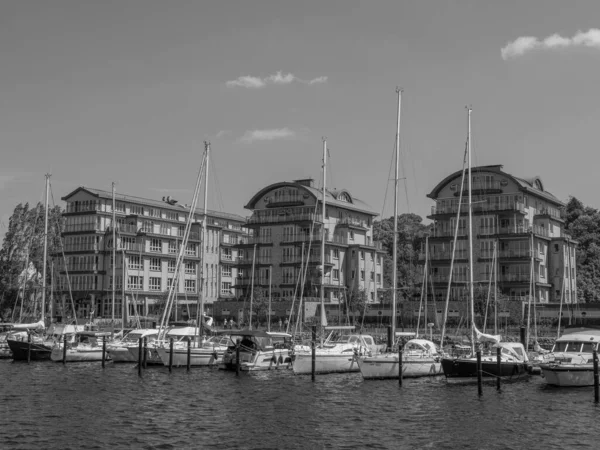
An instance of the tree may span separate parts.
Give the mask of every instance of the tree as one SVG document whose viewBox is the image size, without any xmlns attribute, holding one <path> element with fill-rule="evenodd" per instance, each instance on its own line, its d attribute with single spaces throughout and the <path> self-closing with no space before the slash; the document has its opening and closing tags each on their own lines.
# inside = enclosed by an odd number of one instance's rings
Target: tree
<svg viewBox="0 0 600 450">
<path fill-rule="evenodd" d="M 357 317 L 362 318 L 368 310 L 370 304 L 367 293 L 362 289 L 350 288 L 346 294 L 345 306 L 350 313 L 354 313 L 355 321 Z"/>
<path fill-rule="evenodd" d="M 33 209 L 27 204 L 17 204 L 9 221 L 9 226 L 4 238 L 3 244 L 0 250 L 0 311 L 13 311 L 18 300 L 20 291 L 25 287 L 25 298 L 29 298 L 33 289 L 37 288 L 38 282 L 23 284 L 24 279 L 21 275 L 25 268 L 31 263 L 36 273 L 43 274 L 44 222 L 45 211 L 43 203 L 38 203 Z M 62 219 L 62 209 L 58 206 L 49 209 L 48 216 L 48 246 L 47 250 L 48 260 L 46 284 L 50 286 L 51 273 L 49 261 L 53 254 L 62 255 L 61 241 Z"/>
<path fill-rule="evenodd" d="M 258 286 L 254 287 L 252 299 L 252 318 L 258 327 L 261 321 L 261 317 L 268 321 L 268 290 L 262 287 Z M 250 302 L 251 296 L 249 290 L 247 296 L 244 300 L 244 308 L 243 312 L 245 320 L 250 321 Z"/>
</svg>

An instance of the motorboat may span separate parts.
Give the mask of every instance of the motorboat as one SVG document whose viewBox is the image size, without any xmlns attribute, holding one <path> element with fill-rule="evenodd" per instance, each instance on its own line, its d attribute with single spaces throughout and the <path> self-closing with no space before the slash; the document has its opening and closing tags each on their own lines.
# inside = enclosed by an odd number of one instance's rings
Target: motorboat
<svg viewBox="0 0 600 450">
<path fill-rule="evenodd" d="M 441 355 L 438 351 L 436 345 L 430 340 L 417 338 L 413 338 L 404 344 L 402 350 L 402 376 L 407 378 L 412 377 L 420 377 L 442 375 L 441 360 Z M 398 352 L 387 352 L 370 356 L 364 355 L 356 357 L 359 368 L 364 379 L 399 379 L 399 356 Z"/>
<path fill-rule="evenodd" d="M 222 358 L 219 369 L 226 370 L 237 370 L 238 366 L 240 370 L 245 371 L 271 370 L 285 368 L 289 368 L 291 361 L 291 351 L 288 345 L 291 341 L 292 336 L 286 333 L 273 333 L 257 330 L 240 330 L 236 331 L 232 331 L 229 337 L 229 345 Z M 239 359 L 236 357 L 239 349 Z"/>
<path fill-rule="evenodd" d="M 550 353 L 544 355 L 544 361 L 539 364 L 542 374 L 548 385 L 567 387 L 594 386 L 593 352 L 598 350 L 598 344 L 600 340 L 600 330 L 584 327 L 567 328 L 561 337 L 557 339 Z"/>
<path fill-rule="evenodd" d="M 110 338 L 113 333 L 105 331 L 93 331 L 86 330 L 76 332 L 72 341 L 67 343 L 65 353 L 64 342 L 57 342 L 52 349 L 50 357 L 52 361 L 59 362 L 79 362 L 102 361 L 103 355 L 103 340 Z M 105 360 L 109 360 L 109 354 L 104 354 Z"/>
<path fill-rule="evenodd" d="M 158 334 L 158 330 L 154 328 L 148 329 L 135 329 L 126 334 L 121 340 L 110 342 L 107 346 L 107 351 L 114 363 L 125 362 L 137 362 L 139 358 L 138 353 L 133 354 L 129 350 L 130 348 L 139 352 L 139 338 L 146 338 L 146 342 L 152 344 L 157 338 Z"/>
<path fill-rule="evenodd" d="M 226 351 L 231 342 L 228 335 L 216 335 L 199 342 L 195 339 L 190 339 L 189 345 L 187 340 L 181 340 L 173 345 L 172 365 L 177 367 L 187 365 L 188 345 L 190 356 L 190 366 L 210 366 L 219 364 L 225 351 Z M 163 364 L 167 367 L 170 363 L 171 354 L 169 345 L 156 348 Z"/>
<path fill-rule="evenodd" d="M 52 350 L 56 343 L 64 342 L 64 335 L 68 335 L 68 341 L 72 342 L 76 332 L 84 330 L 84 325 L 61 324 L 55 323 L 50 326 L 44 334 L 40 334 L 38 330 L 31 328 L 24 332 L 21 330 L 10 334 L 7 338 L 7 342 L 11 350 L 13 359 L 19 360 L 50 360 Z"/>
<path fill-rule="evenodd" d="M 380 352 L 382 346 L 376 344 L 372 336 L 364 334 L 340 334 L 336 331 L 341 328 L 345 329 L 348 327 L 324 327 L 332 331 L 322 344 L 317 345 L 315 349 L 315 373 L 326 373 L 357 372 L 360 370 L 355 356 L 370 355 L 374 355 Z M 292 368 L 295 374 L 312 374 L 312 350 L 310 346 L 306 345 L 298 345 L 294 347 L 294 354 Z"/>
<path fill-rule="evenodd" d="M 180 346 L 183 340 L 187 345 L 187 339 L 194 340 L 198 334 L 198 328 L 193 326 L 184 326 L 169 329 L 163 337 L 160 336 L 160 330 L 158 337 L 152 342 L 146 346 L 146 364 L 151 365 L 163 365 L 159 350 L 169 348 L 171 339 L 173 339 L 174 345 Z M 137 362 L 139 358 L 139 345 L 127 348 L 131 356 Z"/>
</svg>

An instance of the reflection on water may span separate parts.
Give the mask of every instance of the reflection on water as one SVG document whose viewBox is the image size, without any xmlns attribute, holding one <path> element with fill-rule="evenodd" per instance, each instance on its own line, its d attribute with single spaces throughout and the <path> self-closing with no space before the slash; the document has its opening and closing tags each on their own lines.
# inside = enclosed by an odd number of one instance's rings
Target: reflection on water
<svg viewBox="0 0 600 450">
<path fill-rule="evenodd" d="M 188 373 L 185 369 L 149 368 L 140 379 L 135 365 L 108 364 L 103 371 L 99 363 L 61 364 L 50 362 L 15 363 L 0 360 L 0 377 L 3 381 L 0 411 L 0 440 L 2 448 L 154 448 L 169 449 L 192 448 L 331 448 L 534 449 L 594 448 L 595 426 L 600 416 L 600 408 L 593 404 L 593 388 L 562 389 L 546 388 L 541 377 L 505 386 L 499 394 L 492 385 L 484 386 L 484 396 L 478 399 L 476 386 L 447 385 L 442 378 L 405 380 L 401 389 L 396 381 L 363 381 L 359 373 L 318 376 L 314 384 L 308 376 L 294 376 L 291 371 L 275 371 L 237 375 L 212 369 L 194 369 Z"/>
</svg>

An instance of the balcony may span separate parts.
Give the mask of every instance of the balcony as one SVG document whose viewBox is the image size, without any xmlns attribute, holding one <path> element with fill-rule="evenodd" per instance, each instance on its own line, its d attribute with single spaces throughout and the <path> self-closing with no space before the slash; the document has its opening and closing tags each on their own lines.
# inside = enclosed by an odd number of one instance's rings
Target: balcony
<svg viewBox="0 0 600 450">
<path fill-rule="evenodd" d="M 91 223 L 87 224 L 69 224 L 65 225 L 63 232 L 64 233 L 87 232 L 98 232 L 102 231 L 99 226 L 95 223 Z"/>
<path fill-rule="evenodd" d="M 497 277 L 499 282 L 512 283 L 529 283 L 531 279 L 531 276 L 529 272 L 522 272 L 512 273 L 507 273 L 501 274 Z"/>
<path fill-rule="evenodd" d="M 252 277 L 239 277 L 234 279 L 234 288 L 247 287 L 251 287 L 253 283 L 252 282 Z M 269 280 L 260 278 L 255 276 L 254 281 L 254 286 L 269 285 Z"/>
<path fill-rule="evenodd" d="M 446 260 L 450 261 L 452 258 L 452 250 L 442 251 L 433 253 L 433 252 L 429 254 L 429 260 L 434 261 Z M 454 258 L 455 260 L 464 259 L 468 259 L 468 253 L 466 249 L 458 249 L 455 251 Z M 419 260 L 423 261 L 426 260 L 426 255 L 424 251 L 419 254 Z"/>
<path fill-rule="evenodd" d="M 253 260 L 255 265 L 268 265 L 272 264 L 272 258 L 270 257 L 258 256 L 254 258 L 251 256 L 246 258 L 238 258 L 235 262 L 235 264 L 239 266 L 243 265 L 250 266 L 253 264 Z"/>
<path fill-rule="evenodd" d="M 305 254 L 303 258 L 303 256 L 299 255 L 283 255 L 281 260 L 281 264 L 299 264 L 303 263 L 314 264 L 320 264 L 322 263 L 320 255 L 312 255 L 307 258 Z M 325 264 L 331 264 L 331 257 L 329 254 L 325 254 Z"/>
<path fill-rule="evenodd" d="M 70 244 L 66 245 L 63 247 L 63 251 L 67 253 L 70 252 L 93 252 L 98 251 L 98 247 L 97 244 L 93 243 L 94 244 Z"/>
<path fill-rule="evenodd" d="M 322 215 L 318 213 L 295 213 L 289 210 L 291 212 L 283 211 L 277 212 L 268 210 L 269 214 L 260 213 L 246 218 L 246 225 L 278 223 L 301 222 L 305 221 L 322 223 Z"/>
<path fill-rule="evenodd" d="M 347 217 L 340 219 L 337 223 L 337 225 L 344 225 L 352 227 L 356 227 L 362 229 L 368 229 L 369 227 L 367 221 L 355 218 Z"/>
<path fill-rule="evenodd" d="M 270 200 L 266 206 L 267 208 L 271 208 L 289 206 L 301 206 L 305 204 L 302 196 L 298 194 L 299 195 L 278 195 L 270 199 Z"/>
<path fill-rule="evenodd" d="M 525 205 L 520 202 L 503 202 L 501 203 L 476 203 L 472 205 L 472 210 L 474 214 L 486 212 L 518 212 L 522 214 L 526 213 Z M 431 207 L 431 216 L 439 215 L 456 214 L 458 210 L 458 205 L 440 206 L 436 205 Z M 468 205 L 462 204 L 460 210 L 461 214 L 468 214 Z"/>
<path fill-rule="evenodd" d="M 234 259 L 232 254 L 229 254 L 222 252 L 220 254 L 220 261 L 221 263 L 232 264 L 235 262 L 235 259 Z"/>
<path fill-rule="evenodd" d="M 430 238 L 454 238 L 454 230 L 440 230 L 434 229 L 430 236 Z M 468 235 L 466 227 L 458 228 L 458 232 L 457 237 L 467 237 Z"/>
<path fill-rule="evenodd" d="M 282 244 L 301 243 L 321 242 L 322 238 L 322 233 L 314 233 L 311 235 L 305 234 L 291 235 L 293 236 L 288 235 L 284 235 L 281 241 Z"/>
<path fill-rule="evenodd" d="M 273 245 L 273 240 L 271 236 L 260 236 L 256 237 L 250 236 L 239 236 L 238 240 L 236 245 L 242 246 L 265 245 Z"/>
<path fill-rule="evenodd" d="M 67 204 L 65 213 L 75 213 L 92 212 L 101 211 L 101 206 L 99 202 L 88 202 L 84 203 L 80 202 L 72 202 Z"/>
</svg>

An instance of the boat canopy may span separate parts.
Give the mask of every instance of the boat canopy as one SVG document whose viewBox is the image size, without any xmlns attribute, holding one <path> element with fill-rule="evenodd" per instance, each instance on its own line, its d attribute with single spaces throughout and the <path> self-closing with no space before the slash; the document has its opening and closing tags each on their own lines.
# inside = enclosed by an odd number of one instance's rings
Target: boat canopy
<svg viewBox="0 0 600 450">
<path fill-rule="evenodd" d="M 411 339 L 406 343 L 404 348 L 408 351 L 413 350 L 421 350 L 429 352 L 433 354 L 437 354 L 437 348 L 433 342 L 425 339 Z"/>
<path fill-rule="evenodd" d="M 474 328 L 475 332 L 477 341 L 482 342 L 492 342 L 495 344 L 499 344 L 501 340 L 501 336 L 499 335 L 493 335 L 480 332 L 475 326 Z"/>
</svg>

